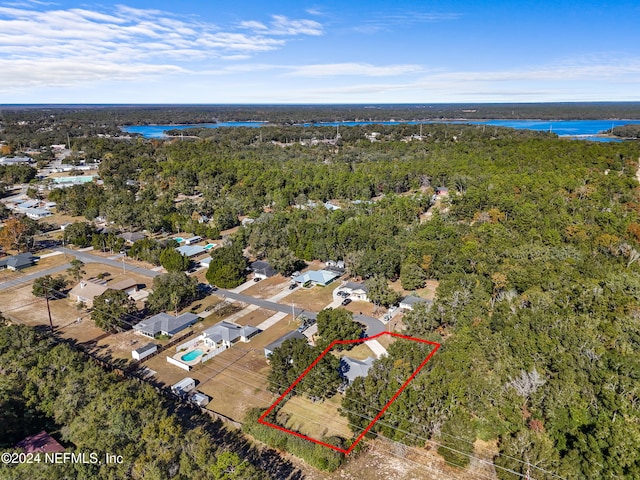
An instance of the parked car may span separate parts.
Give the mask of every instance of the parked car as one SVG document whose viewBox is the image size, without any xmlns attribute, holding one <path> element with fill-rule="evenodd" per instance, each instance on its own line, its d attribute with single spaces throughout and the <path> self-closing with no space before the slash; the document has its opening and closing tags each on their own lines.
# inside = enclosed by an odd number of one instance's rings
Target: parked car
<svg viewBox="0 0 640 480">
<path fill-rule="evenodd" d="M 351 303 L 352 301 L 351 299 L 347 298 L 345 298 L 342 303 L 343 306 L 345 306 Z"/>
<path fill-rule="evenodd" d="M 255 282 L 259 282 L 260 280 L 260 278 L 258 277 L 256 277 L 252 280 Z"/>
<path fill-rule="evenodd" d="M 290 284 L 288 288 L 290 289 L 288 290 L 292 290 L 296 288 L 297 288 L 297 284 L 295 283 L 291 283 L 293 284 Z"/>
</svg>

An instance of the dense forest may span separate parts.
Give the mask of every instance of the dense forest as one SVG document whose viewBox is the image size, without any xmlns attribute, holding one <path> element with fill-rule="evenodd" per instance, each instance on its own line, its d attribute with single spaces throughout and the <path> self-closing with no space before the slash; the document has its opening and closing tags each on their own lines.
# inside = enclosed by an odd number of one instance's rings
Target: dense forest
<svg viewBox="0 0 640 480">
<path fill-rule="evenodd" d="M 5 462 L 0 466 L 0 477 L 18 479 L 41 479 L 46 480 L 75 478 L 98 479 L 240 479 L 286 478 L 296 474 L 294 468 L 270 450 L 259 451 L 240 436 L 188 407 L 179 407 L 163 398 L 150 386 L 107 372 L 68 345 L 31 328 L 2 325 L 0 329 L 0 420 L 3 427 L 0 433 L 0 445 L 5 451 L 26 435 L 36 433 L 44 428 L 56 432 L 68 452 L 89 454 L 95 452 L 102 461 L 107 453 L 123 456 L 122 463 L 62 462 L 56 464 L 45 461 L 15 465 Z"/>
<path fill-rule="evenodd" d="M 419 308 L 403 317 L 408 334 L 441 343 L 442 347 L 375 427 L 376 433 L 416 446 L 434 442 L 440 454 L 453 465 L 468 466 L 475 439 L 497 441 L 499 453 L 495 460 L 500 479 L 516 478 L 530 470 L 533 478 L 640 478 L 640 361 L 640 191 L 636 174 L 640 158 L 640 144 L 632 142 L 604 143 L 561 140 L 549 133 L 462 125 L 425 125 L 420 139 L 418 126 L 376 126 L 340 128 L 340 139 L 333 129 L 290 127 L 219 129 L 193 133 L 207 137 L 182 141 L 77 137 L 71 140 L 75 149 L 101 161 L 100 176 L 105 186 L 89 184 L 57 191 L 51 195 L 61 210 L 92 220 L 100 215 L 126 229 L 144 228 L 154 232 L 192 232 L 213 238 L 246 216 L 254 220 L 227 240 L 226 260 L 245 248 L 256 258 L 300 260 L 344 260 L 349 274 L 378 282 L 403 278 L 416 289 L 427 278 L 440 282 L 432 308 Z M 372 380 L 357 380 L 346 394 L 342 410 L 352 424 L 362 428 L 386 401 L 394 382 L 421 353 L 390 347 L 389 356 L 377 362 Z M 440 209 L 432 209 L 434 188 L 445 186 L 450 190 Z M 26 361 L 37 362 L 49 353 L 35 353 Z M 54 406 L 43 403 L 49 416 L 56 414 Z M 590 105 L 594 108 L 612 108 L 609 104 Z M 3 121 L 14 114 L 3 111 Z"/>
</svg>

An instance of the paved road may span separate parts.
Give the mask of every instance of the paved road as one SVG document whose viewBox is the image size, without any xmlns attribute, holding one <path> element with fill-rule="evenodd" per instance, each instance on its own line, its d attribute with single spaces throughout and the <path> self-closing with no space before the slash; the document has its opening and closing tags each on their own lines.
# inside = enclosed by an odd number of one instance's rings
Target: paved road
<svg viewBox="0 0 640 480">
<path fill-rule="evenodd" d="M 74 256 L 78 259 L 85 263 L 99 263 L 109 265 L 118 268 L 123 268 L 122 260 L 110 260 L 110 259 L 85 252 L 78 251 L 63 247 L 56 247 L 55 250 Z M 160 272 L 131 265 L 125 263 L 125 270 L 133 272 L 152 278 L 163 274 Z"/>
<path fill-rule="evenodd" d="M 371 337 L 385 331 L 385 326 L 383 322 L 376 318 L 361 314 L 354 314 L 353 319 L 357 322 L 363 324 L 367 327 L 366 330 L 367 335 Z"/>
<path fill-rule="evenodd" d="M 219 289 L 214 294 L 230 299 L 253 305 L 270 310 L 279 312 L 288 313 L 288 314 L 292 312 L 292 306 L 278 303 L 268 300 L 262 299 L 239 293 L 236 293 L 229 290 Z M 296 316 L 300 315 L 304 310 L 299 308 L 295 308 L 295 312 Z"/>
<path fill-rule="evenodd" d="M 269 300 L 261 299 L 239 293 L 235 293 L 224 289 L 218 289 L 215 294 L 234 300 L 249 304 L 258 306 L 269 310 L 286 313 L 288 314 L 292 312 L 292 306 L 278 303 Z M 368 336 L 373 336 L 386 330 L 383 322 L 376 318 L 365 315 L 354 314 L 354 320 L 366 326 L 366 332 Z M 316 314 L 316 312 L 306 311 L 296 307 L 295 310 L 296 317 L 304 312 Z"/>
<path fill-rule="evenodd" d="M 5 290 L 12 287 L 18 286 L 25 283 L 35 280 L 37 278 L 47 275 L 51 275 L 67 269 L 71 266 L 68 262 L 66 264 L 54 267 L 29 274 L 21 274 L 18 272 L 16 272 L 16 277 L 1 283 L 0 284 L 0 290 Z"/>
</svg>

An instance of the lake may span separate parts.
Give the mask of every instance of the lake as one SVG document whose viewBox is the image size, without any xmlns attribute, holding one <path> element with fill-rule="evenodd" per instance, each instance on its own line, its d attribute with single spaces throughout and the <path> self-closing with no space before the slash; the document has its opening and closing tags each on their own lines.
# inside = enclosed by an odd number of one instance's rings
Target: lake
<svg viewBox="0 0 640 480">
<path fill-rule="evenodd" d="M 467 121 L 451 121 L 443 122 L 427 121 L 423 122 L 413 121 L 406 122 L 390 121 L 371 122 L 365 121 L 337 122 L 322 122 L 311 124 L 303 124 L 303 126 L 345 126 L 384 125 L 445 123 L 450 124 L 469 124 L 508 127 L 518 129 L 526 129 L 540 131 L 549 131 L 563 137 L 596 141 L 621 141 L 617 139 L 595 136 L 601 132 L 619 126 L 629 124 L 640 124 L 640 120 L 484 120 L 480 121 L 474 120 Z M 167 130 L 183 130 L 191 128 L 249 127 L 256 128 L 267 125 L 267 122 L 222 122 L 218 123 L 209 123 L 186 125 L 142 125 L 121 127 L 124 132 L 140 134 L 146 138 L 163 138 Z"/>
</svg>

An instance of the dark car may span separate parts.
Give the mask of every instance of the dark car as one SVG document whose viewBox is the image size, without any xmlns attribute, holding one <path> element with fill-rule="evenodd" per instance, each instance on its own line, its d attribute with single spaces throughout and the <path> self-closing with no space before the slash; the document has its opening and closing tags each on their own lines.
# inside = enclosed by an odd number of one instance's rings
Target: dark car
<svg viewBox="0 0 640 480">
<path fill-rule="evenodd" d="M 351 303 L 352 301 L 351 299 L 347 298 L 345 298 L 342 303 L 343 306 L 345 306 Z"/>
<path fill-rule="evenodd" d="M 296 283 L 292 283 L 288 288 L 290 289 L 288 290 L 292 290 L 296 288 L 297 288 L 297 284 Z"/>
</svg>

